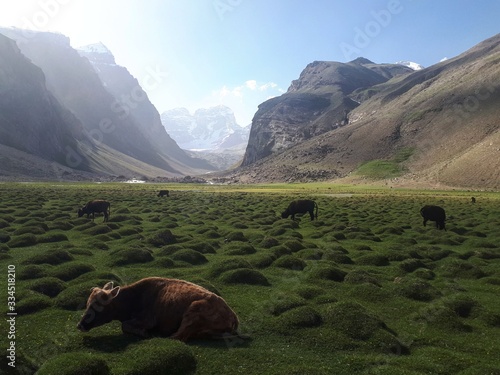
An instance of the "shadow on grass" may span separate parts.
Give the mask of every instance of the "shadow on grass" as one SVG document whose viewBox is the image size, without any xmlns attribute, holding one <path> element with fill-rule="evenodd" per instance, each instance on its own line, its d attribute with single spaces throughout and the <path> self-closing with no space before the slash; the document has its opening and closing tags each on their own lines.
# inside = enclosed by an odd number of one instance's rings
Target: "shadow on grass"
<svg viewBox="0 0 500 375">
<path fill-rule="evenodd" d="M 83 337 L 82 342 L 83 346 L 96 351 L 107 353 L 111 353 L 120 352 L 126 350 L 129 346 L 139 342 L 145 340 L 145 339 L 131 335 L 125 335 L 121 333 L 113 335 L 87 336 Z"/>
<path fill-rule="evenodd" d="M 191 340 L 186 343 L 188 346 L 195 347 L 217 349 L 222 350 L 226 349 L 227 350 L 235 348 L 249 348 L 253 340 L 251 337 L 246 336 L 242 337 L 234 336 L 229 336 L 225 337 L 208 339 L 199 339 Z"/>
<path fill-rule="evenodd" d="M 150 338 L 143 338 L 131 335 L 125 335 L 120 333 L 115 335 L 87 336 L 83 338 L 82 342 L 83 346 L 89 349 L 103 353 L 116 353 L 125 351 L 130 347 L 136 344 L 142 343 L 146 344 L 150 340 L 157 339 L 177 341 L 164 336 L 153 336 Z M 249 348 L 252 341 L 252 338 L 246 336 L 242 337 L 234 336 L 209 339 L 199 339 L 191 340 L 186 343 L 188 346 L 218 349 L 245 348 Z"/>
</svg>

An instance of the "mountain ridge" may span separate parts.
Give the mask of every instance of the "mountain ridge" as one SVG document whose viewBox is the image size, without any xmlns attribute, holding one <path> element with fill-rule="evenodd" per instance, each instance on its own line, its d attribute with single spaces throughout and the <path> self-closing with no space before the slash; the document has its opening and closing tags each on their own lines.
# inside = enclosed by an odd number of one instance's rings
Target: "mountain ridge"
<svg viewBox="0 0 500 375">
<path fill-rule="evenodd" d="M 439 184 L 466 187 L 500 188 L 499 167 L 499 153 L 500 83 L 497 78 L 500 74 L 500 34 L 488 39 L 457 56 L 424 69 L 397 76 L 386 81 L 366 88 L 358 88 L 350 94 L 350 98 L 358 98 L 359 103 L 348 114 L 348 123 L 265 155 L 226 174 L 227 179 L 243 182 L 302 181 L 329 180 L 354 176 L 361 165 L 371 161 L 380 165 L 391 163 L 399 169 L 398 178 L 414 181 L 426 181 L 431 185 Z M 264 112 L 254 117 L 249 144 L 265 150 L 266 143 L 256 144 L 255 127 L 262 133 L 268 133 L 269 140 L 284 136 L 270 126 L 263 127 L 260 118 L 267 118 L 267 125 L 280 118 L 279 114 L 269 113 L 264 102 L 259 109 Z M 312 128 L 331 114 L 324 110 L 321 116 L 311 116 L 305 112 L 299 113 L 300 124 Z M 318 87 L 314 90 L 327 93 L 335 92 L 334 87 Z M 395 162 L 400 151 L 407 154 L 405 160 Z M 258 154 L 259 150 L 247 150 L 245 158 L 251 153 Z M 286 122 L 286 126 L 293 125 L 293 118 Z M 332 77 L 322 78 L 324 82 Z"/>
<path fill-rule="evenodd" d="M 111 53 L 101 54 L 101 64 L 109 69 L 121 70 L 123 86 L 118 87 L 99 76 L 91 62 L 71 47 L 68 38 L 59 34 L 43 32 L 34 32 L 29 39 L 24 40 L 22 30 L 1 28 L 0 33 L 19 41 L 20 51 L 42 70 L 45 76 L 48 91 L 80 121 L 85 138 L 91 143 L 84 147 L 72 147 L 73 159 L 83 163 L 90 161 L 88 168 L 95 169 L 96 173 L 113 176 L 115 172 L 111 166 L 117 167 L 119 163 L 97 159 L 95 152 L 100 145 L 109 147 L 117 152 L 136 159 L 144 165 L 149 164 L 155 168 L 145 168 L 160 171 L 164 177 L 203 173 L 215 169 L 205 161 L 194 158 L 182 151 L 168 135 L 160 122 L 159 115 L 136 80 L 130 75 L 126 69 L 110 62 L 115 60 Z M 116 110 L 120 104 L 116 95 L 120 95 L 120 89 L 130 96 L 131 90 L 141 94 L 142 104 L 149 118 L 143 122 L 143 119 L 131 110 L 126 115 Z M 102 55 L 107 56 L 107 61 L 102 62 Z M 110 165 L 109 169 L 103 169 L 103 165 Z M 134 167 L 129 174 L 136 173 Z M 114 157 L 115 162 L 120 159 Z M 73 166 L 79 168 L 78 164 Z"/>
<path fill-rule="evenodd" d="M 347 63 L 316 61 L 308 64 L 284 94 L 261 103 L 252 121 L 248 143 L 240 167 L 213 176 L 221 181 L 242 182 L 294 182 L 385 179 L 387 184 L 405 181 L 423 186 L 452 186 L 466 188 L 500 189 L 500 33 L 456 56 L 424 69 L 414 70 L 402 64 L 377 64 L 363 57 Z M 112 53 L 99 43 L 77 52 L 69 44 L 69 38 L 59 34 L 37 33 L 19 46 L 7 36 L 0 35 L 0 144 L 0 179 L 18 178 L 51 179 L 116 179 L 116 175 L 175 178 L 205 173 L 214 166 L 181 149 L 164 128 L 160 116 L 136 80 L 127 69 L 116 64 Z M 133 91 L 141 100 L 126 108 L 119 98 Z M 17 34 L 20 42 L 23 34 L 9 29 L 8 35 Z M 204 128 L 216 129 L 215 122 L 208 122 Z M 217 154 L 206 158 L 218 159 Z"/>
<path fill-rule="evenodd" d="M 346 125 L 348 121 L 348 113 L 358 106 L 359 102 L 350 96 L 357 90 L 385 82 L 396 76 L 413 72 L 410 68 L 396 64 L 375 64 L 366 58 L 359 58 L 347 63 L 324 61 L 315 61 L 307 65 L 300 75 L 298 79 L 292 81 L 290 86 L 285 94 L 268 100 L 260 105 L 252 121 L 249 142 L 241 166 L 247 166 L 261 159 L 284 150 L 306 140 Z"/>
</svg>

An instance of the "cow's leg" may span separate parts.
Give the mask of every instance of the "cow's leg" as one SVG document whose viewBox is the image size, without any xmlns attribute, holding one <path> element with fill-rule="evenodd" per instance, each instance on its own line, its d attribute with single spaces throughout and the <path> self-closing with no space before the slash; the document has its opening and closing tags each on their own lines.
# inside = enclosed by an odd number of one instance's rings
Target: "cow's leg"
<svg viewBox="0 0 500 375">
<path fill-rule="evenodd" d="M 311 219 L 312 222 L 314 219 L 314 213 L 312 208 L 309 212 Z"/>
<path fill-rule="evenodd" d="M 174 334 L 170 336 L 172 339 L 176 339 L 184 342 L 193 337 L 199 336 L 203 328 L 207 326 L 207 317 L 211 315 L 207 313 L 209 309 L 208 300 L 200 300 L 192 302 L 188 309 L 184 314 L 180 325 L 178 330 Z"/>
<path fill-rule="evenodd" d="M 149 337 L 148 330 L 154 327 L 155 323 L 155 320 L 147 319 L 141 319 L 135 318 L 122 322 L 122 331 L 125 333 L 132 334 L 141 337 Z"/>
<path fill-rule="evenodd" d="M 428 220 L 429 219 L 424 218 L 423 225 L 424 226 L 426 226 L 426 224 Z"/>
<path fill-rule="evenodd" d="M 235 334 L 234 329 L 237 324 L 232 317 L 234 313 L 221 305 L 219 299 L 215 297 L 192 302 L 183 316 L 179 329 L 170 338 L 182 341 L 186 341 L 193 338 L 224 338 L 226 334 Z M 230 311 L 231 316 L 228 315 Z"/>
</svg>

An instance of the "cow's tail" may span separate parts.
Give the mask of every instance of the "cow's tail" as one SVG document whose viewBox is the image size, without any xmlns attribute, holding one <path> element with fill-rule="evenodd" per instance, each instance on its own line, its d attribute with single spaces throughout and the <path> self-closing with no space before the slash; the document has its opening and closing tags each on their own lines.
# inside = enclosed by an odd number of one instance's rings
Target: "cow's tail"
<svg viewBox="0 0 500 375">
<path fill-rule="evenodd" d="M 315 201 L 315 218 L 317 221 L 318 215 L 318 205 Z"/>
</svg>

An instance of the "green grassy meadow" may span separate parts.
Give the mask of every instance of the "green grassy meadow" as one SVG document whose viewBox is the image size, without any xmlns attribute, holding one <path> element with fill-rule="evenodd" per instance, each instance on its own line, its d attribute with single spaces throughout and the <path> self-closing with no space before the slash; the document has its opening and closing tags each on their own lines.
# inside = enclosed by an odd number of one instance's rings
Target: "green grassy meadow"
<svg viewBox="0 0 500 375">
<path fill-rule="evenodd" d="M 15 265 L 16 323 L 15 327 L 16 369 L 10 368 L 4 354 L 0 366 L 1 374 L 110 374 L 117 375 L 150 374 L 448 374 L 452 375 L 500 374 L 500 194 L 451 191 L 425 191 L 317 184 L 236 186 L 125 184 L 0 184 L 0 266 L 4 276 L 1 285 L 7 285 L 7 270 Z M 189 280 L 220 294 L 240 317 L 240 331 L 250 339 L 202 340 L 183 343 L 161 337 L 142 339 L 122 334 L 119 321 L 81 333 L 76 328 L 91 288 L 112 281 L 123 286 L 151 275 Z M 318 220 L 311 222 L 306 214 L 295 221 L 279 218 L 291 199 L 312 198 L 319 204 Z M 105 199 L 111 202 L 111 220 L 78 218 L 77 209 L 91 199 Z M 447 231 L 438 231 L 432 221 L 424 228 L 419 211 L 424 204 L 438 204 L 447 210 Z M 7 319 L 0 322 L 2 350 L 9 348 Z M 7 316 L 8 288 L 1 287 L 2 315 Z M 158 189 L 169 189 L 171 197 L 156 197 Z M 478 199 L 476 205 L 469 202 L 472 194 Z"/>
</svg>

